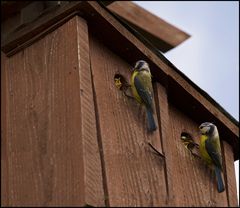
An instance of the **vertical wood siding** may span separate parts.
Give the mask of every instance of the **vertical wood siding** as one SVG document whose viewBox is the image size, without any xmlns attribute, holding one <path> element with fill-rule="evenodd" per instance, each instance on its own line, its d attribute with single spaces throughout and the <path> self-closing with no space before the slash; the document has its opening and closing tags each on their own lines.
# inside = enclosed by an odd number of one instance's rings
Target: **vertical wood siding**
<svg viewBox="0 0 240 208">
<path fill-rule="evenodd" d="M 235 173 L 235 169 L 233 161 L 234 161 L 234 157 L 232 148 L 227 142 L 223 141 L 222 144 L 224 154 L 224 158 L 223 158 L 225 170 L 226 171 L 225 178 L 225 182 L 227 185 L 227 193 L 229 206 L 233 207 L 237 207 L 238 206 L 237 195 L 236 178 Z"/>
<path fill-rule="evenodd" d="M 76 16 L 56 30 L 22 51 L 9 58 L 2 54 L 1 85 L 2 98 L 1 113 L 1 134 L 2 138 L 1 169 L 1 202 L 3 206 L 139 206 L 237 206 L 233 153 L 231 148 L 227 143 L 223 142 L 224 161 L 226 166 L 224 169 L 226 189 L 223 193 L 218 193 L 214 176 L 208 168 L 199 159 L 192 157 L 182 144 L 180 137 L 183 131 L 190 133 L 198 143 L 198 126 L 200 125 L 180 111 L 173 103 L 169 103 L 167 89 L 158 83 L 154 83 L 156 110 L 157 131 L 148 134 L 145 109 L 135 101 L 126 97 L 114 85 L 114 75 L 119 72 L 129 80 L 133 63 L 128 63 L 113 52 L 88 32 L 88 26 L 86 21 Z M 148 141 L 165 157 L 160 157 L 147 145 Z"/>
<path fill-rule="evenodd" d="M 172 180 L 174 185 L 173 190 L 175 196 L 174 200 L 177 206 L 187 206 L 228 206 L 226 191 L 218 194 L 214 173 L 205 165 L 203 161 L 199 159 L 192 156 L 188 150 L 184 147 L 180 138 L 182 132 L 186 132 L 192 135 L 192 136 L 197 143 L 199 143 L 199 133 L 198 124 L 184 114 L 179 111 L 170 103 L 169 108 L 170 122 L 169 127 L 171 143 L 170 152 L 173 162 L 172 163 Z"/>
<path fill-rule="evenodd" d="M 4 129 L 2 167 L 4 186 L 2 204 L 6 206 L 20 206 L 79 205 L 89 204 L 103 206 L 104 202 L 102 183 L 100 156 L 98 147 L 93 100 L 89 60 L 87 23 L 76 17 L 39 41 L 8 59 L 3 59 L 2 73 L 5 80 L 4 97 L 3 101 L 5 102 L 3 116 Z"/>
<path fill-rule="evenodd" d="M 145 113 L 144 109 L 139 106 L 135 101 L 127 98 L 114 86 L 114 75 L 119 72 L 129 80 L 131 66 L 110 51 L 102 44 L 90 36 L 90 45 L 91 63 L 97 107 L 99 129 L 101 137 L 103 156 L 105 169 L 108 198 L 108 202 L 110 206 L 156 206 L 165 204 L 166 200 L 166 189 L 164 167 L 164 161 L 150 149 L 146 142 L 150 141 L 159 140 L 159 130 L 150 135 L 147 134 L 147 127 Z"/>
</svg>

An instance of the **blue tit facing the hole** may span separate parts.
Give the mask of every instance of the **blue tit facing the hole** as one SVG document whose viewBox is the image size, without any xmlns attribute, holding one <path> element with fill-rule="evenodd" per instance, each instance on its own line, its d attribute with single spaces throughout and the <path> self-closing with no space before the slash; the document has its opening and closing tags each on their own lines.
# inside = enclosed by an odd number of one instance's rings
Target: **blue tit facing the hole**
<svg viewBox="0 0 240 208">
<path fill-rule="evenodd" d="M 222 162 L 221 149 L 219 136 L 217 127 L 213 124 L 209 122 L 204 122 L 206 123 L 202 123 L 199 127 L 201 133 L 200 142 L 200 148 L 199 148 L 202 159 L 210 166 L 214 167 L 217 183 L 217 188 L 219 193 L 224 191 L 224 185 L 221 174 L 222 168 Z"/>
<path fill-rule="evenodd" d="M 132 93 L 134 97 L 139 103 L 143 103 L 145 105 L 147 114 L 148 126 L 148 130 L 152 132 L 156 130 L 157 128 L 153 115 L 154 112 L 153 97 L 152 78 L 149 66 L 147 62 L 142 60 L 140 60 L 136 62 L 131 78 L 131 83 Z"/>
</svg>

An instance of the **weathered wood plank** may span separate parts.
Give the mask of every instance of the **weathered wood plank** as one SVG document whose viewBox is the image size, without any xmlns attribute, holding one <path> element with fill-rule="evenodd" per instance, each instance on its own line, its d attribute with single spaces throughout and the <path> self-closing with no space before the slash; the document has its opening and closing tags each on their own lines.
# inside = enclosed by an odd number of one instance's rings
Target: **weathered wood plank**
<svg viewBox="0 0 240 208">
<path fill-rule="evenodd" d="M 107 193 L 108 202 L 109 206 L 164 206 L 166 201 L 166 188 L 164 172 L 164 163 L 163 159 L 153 152 L 151 148 L 147 145 L 147 142 L 157 139 L 159 140 L 159 129 L 151 135 L 147 133 L 145 112 L 135 100 L 129 99 L 122 94 L 115 86 L 114 81 L 114 74 L 121 73 L 128 81 L 131 73 L 130 70 L 131 66 L 126 63 L 121 59 L 110 51 L 102 44 L 90 35 L 90 44 L 91 64 L 98 112 L 99 124 L 106 177 Z"/>
<path fill-rule="evenodd" d="M 227 206 L 227 202 L 226 191 L 220 194 L 217 192 L 215 180 L 214 176 L 208 168 L 204 165 L 203 161 L 193 157 L 188 150 L 186 150 L 180 138 L 182 132 L 187 132 L 192 136 L 196 143 L 199 143 L 198 124 L 196 123 L 178 110 L 168 101 L 166 89 L 162 85 L 158 84 L 157 87 L 157 94 L 159 102 L 160 118 L 161 134 L 162 136 L 163 150 L 166 160 L 166 172 L 167 170 L 166 182 L 168 185 L 168 206 Z"/>
<path fill-rule="evenodd" d="M 214 174 L 204 163 L 203 161 L 199 159 L 192 156 L 189 151 L 186 150 L 180 138 L 182 132 L 188 132 L 198 144 L 199 132 L 198 128 L 199 124 L 194 121 L 178 110 L 171 104 L 169 106 L 169 131 L 171 128 L 171 136 L 169 139 L 172 141 L 166 144 L 170 145 L 168 154 L 165 153 L 167 159 L 170 153 L 171 154 L 173 167 L 170 168 L 171 172 L 172 172 L 171 177 L 172 183 L 174 184 L 173 188 L 174 196 L 174 201 L 177 206 L 228 206 L 227 196 L 226 191 L 219 193 L 217 191 L 217 187 Z"/>
<path fill-rule="evenodd" d="M 97 134 L 96 119 L 92 83 L 92 77 L 90 63 L 89 38 L 87 22 L 78 16 L 74 18 L 77 20 L 77 30 L 78 40 L 77 44 L 78 48 L 78 66 L 80 81 L 80 90 L 81 122 L 81 126 L 83 146 L 84 173 L 85 199 L 85 204 L 93 206 L 104 206 L 104 199 L 102 171 L 99 150 Z"/>
<path fill-rule="evenodd" d="M 7 113 L 6 132 L 7 167 L 8 174 L 5 179 L 8 187 L 3 192 L 9 193 L 6 200 L 9 206 L 55 206 L 59 205 L 66 206 L 81 206 L 88 204 L 95 206 L 104 206 L 104 200 L 102 188 L 101 166 L 97 141 L 94 108 L 92 101 L 92 95 L 89 62 L 88 35 L 86 22 L 75 17 L 44 38 L 8 59 L 8 66 L 6 70 Z"/>
<path fill-rule="evenodd" d="M 171 136 L 171 130 L 169 127 L 169 116 L 168 101 L 166 88 L 161 85 L 161 84 L 157 83 L 155 89 L 155 94 L 157 106 L 157 110 L 158 112 L 161 136 L 161 140 L 164 156 L 165 154 L 165 178 L 167 186 L 167 206 L 174 206 L 176 205 L 174 200 L 175 196 L 174 195 L 174 191 L 173 191 L 175 187 L 172 180 L 174 172 L 174 163 L 173 158 L 171 152 L 172 151 L 171 144 L 172 143 Z"/>
<path fill-rule="evenodd" d="M 126 20 L 142 30 L 146 36 L 150 34 L 153 36 L 151 40 L 154 41 L 154 42 L 159 49 L 165 52 L 170 49 L 177 46 L 178 45 L 188 38 L 189 38 L 189 35 L 158 17 L 132 2 L 128 1 L 116 1 L 109 5 L 108 4 L 108 8 L 115 13 L 122 17 Z M 155 38 L 157 38 L 165 43 L 166 44 L 156 44 L 160 42 L 155 42 Z"/>
<path fill-rule="evenodd" d="M 8 115 L 7 113 L 8 99 L 7 94 L 8 96 L 7 87 L 7 75 L 6 70 L 8 67 L 8 62 L 6 57 L 5 54 L 1 53 L 1 204 L 2 206 L 6 206 L 10 203 L 9 202 L 8 198 L 9 194 L 8 180 L 6 180 L 8 177 L 8 163 L 7 134 L 6 128 Z"/>
<path fill-rule="evenodd" d="M 237 197 L 236 178 L 235 172 L 234 161 L 233 152 L 231 147 L 227 142 L 223 141 L 222 143 L 222 147 L 224 154 L 223 160 L 225 164 L 225 172 L 226 170 L 225 179 L 225 184 L 227 184 L 226 189 L 228 197 L 228 206 L 233 207 L 237 207 L 238 205 Z"/>
</svg>

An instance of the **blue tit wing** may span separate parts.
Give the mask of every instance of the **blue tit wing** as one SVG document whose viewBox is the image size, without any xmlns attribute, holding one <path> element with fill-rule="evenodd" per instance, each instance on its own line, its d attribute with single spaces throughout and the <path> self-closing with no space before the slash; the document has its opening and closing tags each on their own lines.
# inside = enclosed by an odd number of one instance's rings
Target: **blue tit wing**
<svg viewBox="0 0 240 208">
<path fill-rule="evenodd" d="M 146 77 L 139 75 L 134 77 L 134 84 L 139 95 L 145 104 L 148 109 L 153 110 L 152 95 L 152 87 L 151 78 Z"/>
<path fill-rule="evenodd" d="M 221 154 L 214 145 L 213 141 L 212 143 L 208 138 L 205 142 L 205 145 L 207 152 L 211 158 L 215 166 L 216 165 L 218 168 L 222 169 L 222 165 Z"/>
</svg>

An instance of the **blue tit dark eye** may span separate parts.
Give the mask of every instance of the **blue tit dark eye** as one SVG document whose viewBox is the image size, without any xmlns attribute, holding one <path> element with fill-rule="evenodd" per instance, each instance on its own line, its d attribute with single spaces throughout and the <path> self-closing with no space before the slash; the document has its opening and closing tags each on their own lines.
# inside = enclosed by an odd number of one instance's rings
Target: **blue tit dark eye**
<svg viewBox="0 0 240 208">
<path fill-rule="evenodd" d="M 206 126 L 201 125 L 199 128 L 202 129 Z"/>
<path fill-rule="evenodd" d="M 140 69 L 141 69 L 144 64 L 144 61 L 139 61 L 137 67 L 135 68 Z"/>
</svg>

